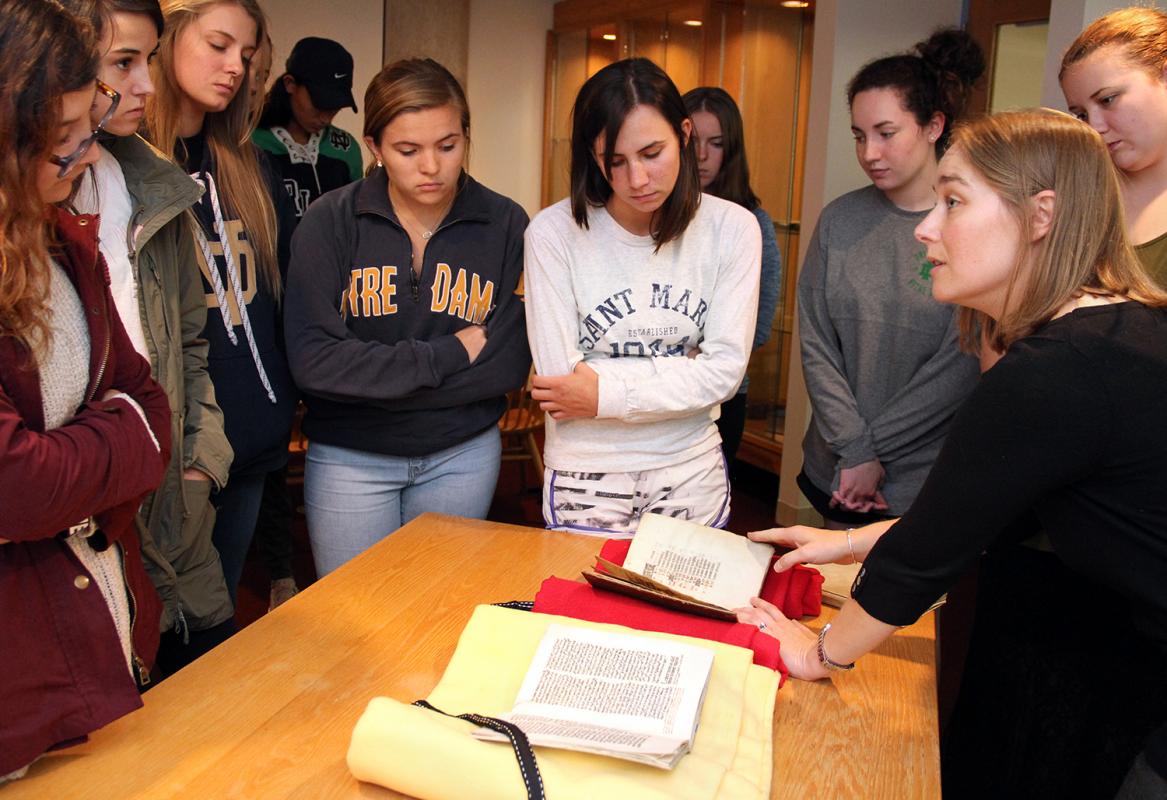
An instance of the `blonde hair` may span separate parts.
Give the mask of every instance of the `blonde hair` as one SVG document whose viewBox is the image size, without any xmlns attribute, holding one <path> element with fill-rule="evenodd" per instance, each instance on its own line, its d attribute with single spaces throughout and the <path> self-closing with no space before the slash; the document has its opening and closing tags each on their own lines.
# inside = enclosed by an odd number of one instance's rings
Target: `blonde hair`
<svg viewBox="0 0 1167 800">
<path fill-rule="evenodd" d="M 1127 240 L 1118 176 L 1102 139 L 1091 127 L 1067 114 L 1046 108 L 998 113 L 962 124 L 955 129 L 950 151 L 959 152 L 999 196 L 1019 224 L 1022 243 L 1031 241 L 1031 197 L 1044 190 L 1053 190 L 1055 199 L 1049 232 L 1038 241 L 1021 249 L 1007 289 L 1004 312 L 997 321 L 974 309 L 961 309 L 961 343 L 974 350 L 981 340 L 1000 351 L 1050 321 L 1063 306 L 1077 295 L 1125 296 L 1152 306 L 1167 306 L 1167 294 L 1155 287 Z"/>
<path fill-rule="evenodd" d="M 278 259 L 277 223 L 274 205 L 254 147 L 249 140 L 255 124 L 250 97 L 250 70 L 245 63 L 238 92 L 224 111 L 206 115 L 203 130 L 216 167 L 215 178 L 223 205 L 240 218 L 259 263 L 259 272 L 267 286 L 278 299 L 281 283 Z M 175 155 L 178 144 L 179 111 L 182 93 L 175 76 L 174 52 L 177 38 L 205 12 L 218 5 L 238 5 L 255 21 L 257 44 L 266 36 L 266 18 L 256 0 L 161 0 L 166 25 L 151 69 L 156 91 L 147 108 L 147 125 L 152 143 L 165 153 Z"/>
<path fill-rule="evenodd" d="M 1099 49 L 1111 45 L 1122 47 L 1124 57 L 1146 70 L 1155 78 L 1160 78 L 1167 63 L 1167 13 L 1155 8 L 1139 7 L 1128 7 L 1107 14 L 1097 19 L 1085 28 L 1068 48 L 1062 60 L 1059 75 L 1059 81 L 1069 68 Z"/>
<path fill-rule="evenodd" d="M 249 70 L 249 80 L 254 74 L 257 68 L 266 76 L 270 76 L 273 57 L 273 44 L 269 34 L 265 32 L 260 41 L 252 58 L 252 64 Z M 252 128 L 258 127 L 265 103 L 266 94 L 264 85 L 258 85 L 252 95 L 252 103 L 251 112 L 253 116 Z"/>
</svg>

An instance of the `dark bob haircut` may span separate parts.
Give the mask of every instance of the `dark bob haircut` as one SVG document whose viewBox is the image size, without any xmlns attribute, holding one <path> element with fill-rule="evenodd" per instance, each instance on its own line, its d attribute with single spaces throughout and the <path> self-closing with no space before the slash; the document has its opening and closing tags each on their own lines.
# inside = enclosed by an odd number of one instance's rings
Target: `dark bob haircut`
<svg viewBox="0 0 1167 800">
<path fill-rule="evenodd" d="M 583 228 L 588 228 L 588 209 L 605 205 L 613 193 L 610 183 L 612 157 L 619 132 L 627 115 L 638 105 L 652 106 L 664 117 L 677 137 L 680 151 L 680 168 L 676 184 L 654 217 L 652 236 L 658 248 L 681 236 L 698 209 L 701 194 L 694 141 L 685 134 L 683 126 L 688 116 L 679 91 L 662 69 L 647 59 L 635 58 L 618 61 L 602 69 L 585 82 L 578 94 L 572 112 L 571 161 L 571 203 L 574 220 Z M 604 143 L 603 168 L 597 164 L 594 152 L 595 141 L 602 136 Z"/>
<path fill-rule="evenodd" d="M 723 159 L 719 172 L 706 188 L 706 192 L 717 197 L 728 200 L 753 211 L 760 205 L 760 201 L 750 187 L 749 169 L 744 146 L 744 126 L 737 104 L 726 91 L 718 87 L 698 87 L 686 93 L 683 98 L 689 116 L 699 111 L 705 111 L 716 117 L 720 125 Z"/>
</svg>

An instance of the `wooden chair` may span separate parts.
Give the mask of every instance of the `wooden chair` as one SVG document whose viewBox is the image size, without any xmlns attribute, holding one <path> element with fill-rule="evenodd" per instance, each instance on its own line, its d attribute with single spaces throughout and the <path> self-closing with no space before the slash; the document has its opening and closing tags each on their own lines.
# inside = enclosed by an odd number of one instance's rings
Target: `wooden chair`
<svg viewBox="0 0 1167 800">
<path fill-rule="evenodd" d="M 542 455 L 535 433 L 544 427 L 544 413 L 540 408 L 538 402 L 531 397 L 531 383 L 534 372 L 533 367 L 523 387 L 507 394 L 508 406 L 498 423 L 502 439 L 502 462 L 531 460 L 536 471 L 539 485 L 542 485 L 544 470 Z"/>
</svg>

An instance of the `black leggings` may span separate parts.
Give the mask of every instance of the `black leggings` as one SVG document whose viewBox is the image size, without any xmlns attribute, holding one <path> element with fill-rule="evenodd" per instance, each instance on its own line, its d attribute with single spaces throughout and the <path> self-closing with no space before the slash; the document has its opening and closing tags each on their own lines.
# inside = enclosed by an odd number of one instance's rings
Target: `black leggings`
<svg viewBox="0 0 1167 800">
<path fill-rule="evenodd" d="M 720 405 L 720 416 L 717 422 L 717 426 L 722 440 L 722 447 L 727 466 L 731 468 L 742 439 L 745 424 L 747 409 L 747 393 L 742 391 Z"/>
</svg>

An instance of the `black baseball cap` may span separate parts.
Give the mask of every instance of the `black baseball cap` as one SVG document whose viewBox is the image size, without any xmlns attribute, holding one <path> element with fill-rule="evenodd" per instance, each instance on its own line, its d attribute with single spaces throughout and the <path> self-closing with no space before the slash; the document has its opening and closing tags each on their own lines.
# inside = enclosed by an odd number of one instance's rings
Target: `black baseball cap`
<svg viewBox="0 0 1167 800">
<path fill-rule="evenodd" d="M 328 111 L 349 107 L 355 112 L 357 108 L 352 92 L 353 72 L 354 61 L 350 53 L 336 41 L 317 37 L 308 37 L 297 41 L 286 63 L 286 70 L 297 82 L 307 88 L 313 103 L 319 110 Z"/>
</svg>

